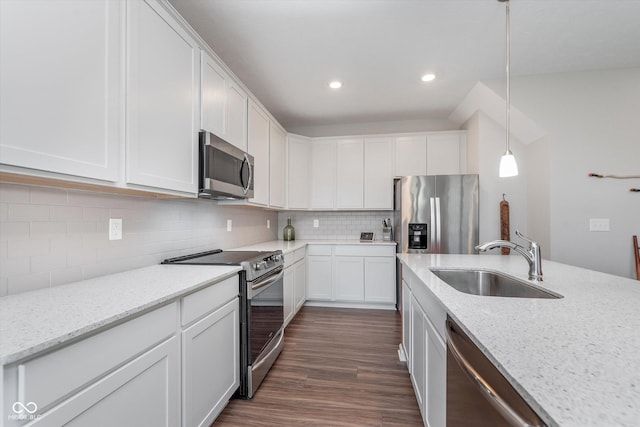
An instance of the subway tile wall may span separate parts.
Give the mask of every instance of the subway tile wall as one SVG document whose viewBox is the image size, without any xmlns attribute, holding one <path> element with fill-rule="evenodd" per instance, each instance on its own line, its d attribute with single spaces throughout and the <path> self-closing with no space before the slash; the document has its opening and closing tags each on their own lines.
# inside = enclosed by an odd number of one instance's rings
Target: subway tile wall
<svg viewBox="0 0 640 427">
<path fill-rule="evenodd" d="M 0 296 L 49 287 L 156 264 L 166 258 L 216 248 L 227 249 L 276 239 L 279 218 L 276 212 L 235 206 L 222 206 L 208 200 L 186 199 L 157 199 L 4 183 L 0 183 Z M 108 241 L 108 218 L 123 218 L 123 240 Z M 227 219 L 232 219 L 232 232 L 227 231 Z M 271 228 L 267 229 L 267 220 L 271 221 Z"/>
<path fill-rule="evenodd" d="M 311 212 L 295 211 L 287 211 L 278 213 L 278 238 L 282 240 L 283 230 L 287 223 L 287 218 L 291 217 L 296 233 L 296 239 L 338 239 L 355 240 L 359 239 L 361 232 L 375 232 L 375 239 L 382 239 L 382 221 L 387 218 L 392 218 L 392 212 L 374 211 L 353 211 L 347 212 L 315 211 Z M 314 228 L 313 223 L 317 219 L 319 224 L 319 228 Z"/>
</svg>

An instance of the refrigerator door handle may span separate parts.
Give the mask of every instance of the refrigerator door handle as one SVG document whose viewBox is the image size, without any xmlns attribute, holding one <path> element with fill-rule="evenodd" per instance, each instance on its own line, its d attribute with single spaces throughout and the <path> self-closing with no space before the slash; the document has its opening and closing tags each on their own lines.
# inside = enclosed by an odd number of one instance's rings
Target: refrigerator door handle
<svg viewBox="0 0 640 427">
<path fill-rule="evenodd" d="M 440 205 L 440 198 L 436 196 L 435 201 L 436 224 L 436 237 L 435 235 L 437 253 L 441 253 L 441 227 L 440 212 L 441 214 Z"/>
<path fill-rule="evenodd" d="M 428 231 L 430 235 L 429 238 L 430 242 L 428 252 L 433 253 L 437 253 L 436 246 L 436 232 L 437 228 L 436 219 L 436 202 L 434 197 L 430 197 L 430 206 L 431 220 L 429 224 L 429 229 Z"/>
</svg>

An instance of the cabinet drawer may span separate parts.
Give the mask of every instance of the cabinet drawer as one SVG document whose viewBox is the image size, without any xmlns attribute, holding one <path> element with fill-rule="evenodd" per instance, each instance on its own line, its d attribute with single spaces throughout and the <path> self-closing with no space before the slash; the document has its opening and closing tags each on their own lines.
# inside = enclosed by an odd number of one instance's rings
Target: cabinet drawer
<svg viewBox="0 0 640 427">
<path fill-rule="evenodd" d="M 222 306 L 231 300 L 238 297 L 239 291 L 239 279 L 237 274 L 222 281 L 182 298 L 182 326 L 186 325 L 210 312 L 211 312 Z"/>
<path fill-rule="evenodd" d="M 340 256 L 388 256 L 392 257 L 395 256 L 395 247 L 391 245 L 376 245 L 356 244 L 354 245 L 335 245 L 334 250 L 334 254 Z"/>
<path fill-rule="evenodd" d="M 324 244 L 314 245 L 310 244 L 308 247 L 307 251 L 307 255 L 311 256 L 316 255 L 325 255 L 330 256 L 331 254 L 332 249 L 332 245 L 328 244 Z"/>
<path fill-rule="evenodd" d="M 303 259 L 305 256 L 306 249 L 304 247 L 294 251 L 284 254 L 284 263 L 285 267 L 288 267 Z"/>
<path fill-rule="evenodd" d="M 73 344 L 53 352 L 18 365 L 18 399 L 23 402 L 35 402 L 41 410 L 63 397 L 112 370 L 123 363 L 176 333 L 177 325 L 177 303 L 172 303 Z"/>
<path fill-rule="evenodd" d="M 443 342 L 446 342 L 445 335 L 445 331 L 446 311 L 437 298 L 428 288 L 423 282 L 417 282 L 414 280 L 411 286 L 412 293 L 425 312 L 428 318 L 434 326 L 436 331 Z"/>
</svg>

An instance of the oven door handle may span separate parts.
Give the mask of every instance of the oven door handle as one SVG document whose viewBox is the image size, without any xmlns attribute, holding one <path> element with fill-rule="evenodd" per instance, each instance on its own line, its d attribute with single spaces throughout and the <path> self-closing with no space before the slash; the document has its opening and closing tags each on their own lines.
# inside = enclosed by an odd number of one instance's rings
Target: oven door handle
<svg viewBox="0 0 640 427">
<path fill-rule="evenodd" d="M 268 286 L 282 279 L 284 275 L 284 272 L 282 268 L 276 275 L 271 275 L 264 279 L 256 283 L 251 286 L 252 291 L 255 291 Z"/>
</svg>

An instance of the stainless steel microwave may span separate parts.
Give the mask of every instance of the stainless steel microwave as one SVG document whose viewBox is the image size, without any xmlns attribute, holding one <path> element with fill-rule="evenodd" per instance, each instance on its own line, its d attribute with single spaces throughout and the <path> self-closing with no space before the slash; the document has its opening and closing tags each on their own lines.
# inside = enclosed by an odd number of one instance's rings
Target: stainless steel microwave
<svg viewBox="0 0 640 427">
<path fill-rule="evenodd" d="M 200 148 L 199 153 L 199 197 L 215 199 L 239 199 L 252 198 L 254 194 L 253 175 L 254 157 L 209 132 L 201 131 L 199 135 Z"/>
</svg>

